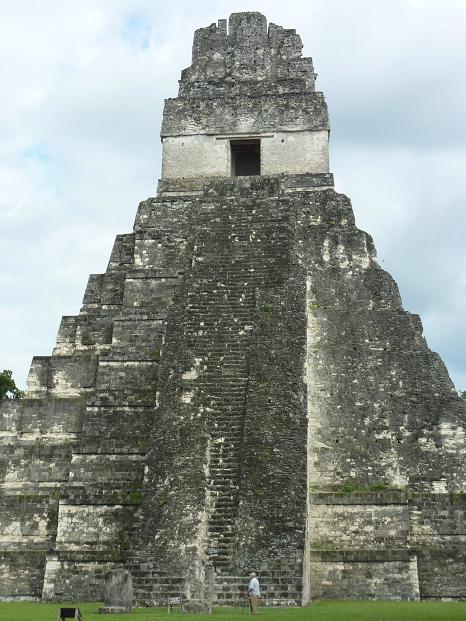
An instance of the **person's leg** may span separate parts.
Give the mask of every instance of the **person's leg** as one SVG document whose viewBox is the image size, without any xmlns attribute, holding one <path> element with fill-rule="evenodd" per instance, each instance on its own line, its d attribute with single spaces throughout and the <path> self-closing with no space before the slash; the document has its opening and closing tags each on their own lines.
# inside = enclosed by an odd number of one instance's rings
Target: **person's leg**
<svg viewBox="0 0 466 621">
<path fill-rule="evenodd" d="M 257 614 L 258 604 L 258 597 L 254 596 L 252 597 L 251 598 L 251 610 L 252 614 Z"/>
</svg>

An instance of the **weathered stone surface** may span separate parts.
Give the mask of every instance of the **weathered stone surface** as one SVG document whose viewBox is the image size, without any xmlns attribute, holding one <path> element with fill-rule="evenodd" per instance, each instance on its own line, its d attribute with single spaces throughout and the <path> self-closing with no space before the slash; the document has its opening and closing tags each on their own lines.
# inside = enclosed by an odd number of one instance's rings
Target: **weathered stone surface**
<svg viewBox="0 0 466 621">
<path fill-rule="evenodd" d="M 192 66 L 182 73 L 178 98 L 166 101 L 163 125 L 163 169 L 156 196 L 140 203 L 132 233 L 116 237 L 106 273 L 90 276 L 79 315 L 63 317 L 52 355 L 33 358 L 27 399 L 0 404 L 0 531 L 1 597 L 91 600 L 103 599 L 106 573 L 126 567 L 133 576 L 135 602 L 166 607 L 168 598 L 181 596 L 202 611 L 213 604 L 242 604 L 250 570 L 259 573 L 265 605 L 298 605 L 313 598 L 380 598 L 403 599 L 465 597 L 466 487 L 465 405 L 456 394 L 441 359 L 426 346 L 419 317 L 403 310 L 396 282 L 378 265 L 372 238 L 356 227 L 349 198 L 335 192 L 328 168 L 328 118 L 323 94 L 315 92 L 312 60 L 301 57 L 301 41 L 295 31 L 268 24 L 260 13 L 241 13 L 195 32 Z M 232 140 L 260 141 L 260 176 L 232 177 Z"/>
<path fill-rule="evenodd" d="M 105 614 L 116 614 L 130 612 L 132 608 L 133 598 L 132 578 L 129 571 L 122 569 L 115 569 L 107 573 L 105 577 L 104 602 L 105 606 L 99 609 L 99 612 Z"/>
<path fill-rule="evenodd" d="M 10 550 L 6 551 L 0 551 L 0 574 L 2 578 L 0 581 L 0 597 L 3 599 L 40 599 L 42 592 L 42 585 L 46 556 L 45 551 Z"/>
<path fill-rule="evenodd" d="M 190 599 L 183 601 L 182 612 L 192 614 L 199 613 L 204 614 L 212 612 L 212 606 L 205 602 L 201 600 Z"/>
</svg>

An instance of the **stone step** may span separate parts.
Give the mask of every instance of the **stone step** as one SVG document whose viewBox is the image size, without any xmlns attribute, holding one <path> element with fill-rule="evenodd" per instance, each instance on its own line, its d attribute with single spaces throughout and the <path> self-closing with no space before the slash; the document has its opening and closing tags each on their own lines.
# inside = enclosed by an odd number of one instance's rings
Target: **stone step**
<svg viewBox="0 0 466 621">
<path fill-rule="evenodd" d="M 229 510 L 227 509 L 232 509 L 236 507 L 236 501 L 227 499 L 223 500 L 219 500 L 219 499 L 215 501 L 214 506 L 215 511 L 217 511 L 220 509 Z"/>
<path fill-rule="evenodd" d="M 243 426 L 244 422 L 244 413 L 242 408 L 239 409 L 239 411 L 232 411 L 231 406 L 228 411 L 222 412 L 218 407 L 216 410 L 216 417 L 214 421 L 215 429 L 220 429 L 229 426 L 234 425 L 237 431 Z"/>
<path fill-rule="evenodd" d="M 238 502 L 237 498 L 233 498 L 228 494 L 219 492 L 221 493 L 216 494 L 214 501 L 214 506 L 215 510 L 231 510 L 236 508 Z"/>
<path fill-rule="evenodd" d="M 230 517 L 237 508 L 237 504 L 235 502 L 235 504 L 231 506 L 217 507 L 212 513 L 210 519 L 211 523 L 215 518 L 227 516 L 225 517 Z"/>
<path fill-rule="evenodd" d="M 222 458 L 224 460 L 229 458 L 232 462 L 235 458 L 235 452 L 242 444 L 243 440 L 242 433 L 240 439 L 231 439 L 227 438 L 220 432 L 215 433 L 211 433 L 211 439 L 214 443 L 211 449 L 211 456 L 218 459 Z"/>
<path fill-rule="evenodd" d="M 289 573 L 276 571 L 271 571 L 266 575 L 259 574 L 260 581 L 262 585 L 289 584 L 295 584 L 301 586 L 302 580 L 302 575 L 292 572 Z M 216 580 L 217 590 L 223 584 L 225 588 L 234 588 L 228 585 L 235 585 L 240 587 L 245 584 L 245 580 L 248 580 L 244 576 L 222 575 L 217 575 Z"/>
<path fill-rule="evenodd" d="M 215 473 L 220 470 L 231 471 L 236 476 L 240 470 L 239 464 L 235 463 L 236 461 L 231 454 L 223 457 L 219 456 L 211 457 L 211 463 L 210 467 L 213 468 Z"/>
<path fill-rule="evenodd" d="M 212 534 L 209 538 L 214 541 L 222 541 L 228 543 L 232 543 L 230 542 L 235 541 L 236 537 L 232 532 L 227 532 L 223 533 L 220 533 Z"/>
<path fill-rule="evenodd" d="M 233 533 L 232 525 L 221 525 L 223 526 L 211 524 L 210 523 L 208 537 L 209 541 L 213 541 L 217 538 L 225 535 L 229 535 Z"/>
<path fill-rule="evenodd" d="M 237 463 L 237 458 L 234 452 L 241 444 L 240 442 L 234 444 L 224 441 L 222 442 L 218 441 L 211 447 L 211 459 L 222 460 L 222 463 Z"/>
<path fill-rule="evenodd" d="M 229 514 L 222 515 L 218 514 L 214 514 L 211 519 L 209 523 L 209 530 L 215 526 L 223 529 L 228 530 L 228 528 L 232 527 L 234 522 L 234 518 Z M 218 530 L 214 532 L 219 532 Z"/>
<path fill-rule="evenodd" d="M 227 427 L 230 425 L 236 425 L 238 428 L 244 424 L 244 409 L 243 405 L 244 397 L 243 395 L 233 397 L 229 395 L 223 395 L 223 400 L 227 399 L 227 402 L 222 401 L 222 397 L 212 397 L 214 403 L 217 399 L 221 402 L 216 405 L 214 424 L 216 429 Z"/>
<path fill-rule="evenodd" d="M 294 599 L 300 602 L 301 594 L 301 583 L 293 584 L 291 578 L 288 584 L 279 584 L 276 579 L 265 577 L 260 577 L 263 599 L 267 600 L 279 598 Z M 184 584 L 184 580 L 179 578 L 178 582 L 170 584 L 153 582 L 145 584 L 136 579 L 134 583 L 135 587 L 134 592 L 136 600 L 164 595 L 176 594 L 183 590 Z M 236 578 L 236 582 L 226 580 L 227 577 L 217 576 L 215 588 L 216 599 L 218 602 L 228 600 L 236 600 L 244 598 L 247 587 L 247 577 Z"/>
</svg>

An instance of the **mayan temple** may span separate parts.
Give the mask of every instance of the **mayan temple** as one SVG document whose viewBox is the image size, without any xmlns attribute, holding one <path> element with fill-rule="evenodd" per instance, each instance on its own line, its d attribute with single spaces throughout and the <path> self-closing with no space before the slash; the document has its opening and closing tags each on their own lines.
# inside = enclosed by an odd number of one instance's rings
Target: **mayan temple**
<svg viewBox="0 0 466 621">
<path fill-rule="evenodd" d="M 63 317 L 52 355 L 33 358 L 25 398 L 1 402 L 0 597 L 92 601 L 102 600 L 104 575 L 111 569 L 124 567 L 131 572 L 137 604 L 166 605 L 168 595 L 228 605 L 242 600 L 247 572 L 259 573 L 265 605 L 301 605 L 320 598 L 466 598 L 466 522 L 465 403 L 458 397 L 443 362 L 427 346 L 419 317 L 403 310 L 396 282 L 378 265 L 371 236 L 356 228 L 350 199 L 334 190 L 329 164 L 329 120 L 324 95 L 316 90 L 312 59 L 302 57 L 302 41 L 296 32 L 267 22 L 265 15 L 241 12 L 195 32 L 191 66 L 182 71 L 178 96 L 165 102 L 162 129 L 163 166 L 156 196 L 139 204 L 132 233 L 117 235 L 106 273 L 90 275 L 79 315 Z"/>
</svg>

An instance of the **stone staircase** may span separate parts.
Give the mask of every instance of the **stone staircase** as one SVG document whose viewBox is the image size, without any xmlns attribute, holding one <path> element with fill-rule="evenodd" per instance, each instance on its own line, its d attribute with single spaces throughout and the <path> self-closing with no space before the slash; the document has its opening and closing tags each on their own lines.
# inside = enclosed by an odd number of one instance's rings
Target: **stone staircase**
<svg viewBox="0 0 466 621">
<path fill-rule="evenodd" d="M 268 575 L 259 575 L 261 590 L 261 605 L 266 607 L 271 606 L 278 607 L 301 606 L 302 578 L 300 571 L 290 572 L 278 570 L 276 571 L 271 570 Z M 218 606 L 247 606 L 247 590 L 248 578 L 243 576 L 227 576 L 223 575 L 216 577 L 216 583 L 215 604 Z"/>
<path fill-rule="evenodd" d="M 133 583 L 133 594 L 135 603 L 140 606 L 154 606 L 161 607 L 166 606 L 169 597 L 176 597 L 183 594 L 185 580 L 183 576 L 173 576 L 160 569 L 157 563 L 150 554 L 139 553 L 136 555 L 127 555 L 125 562 L 125 568 L 131 572 Z"/>
<path fill-rule="evenodd" d="M 204 330 L 206 338 L 200 340 L 198 347 L 199 355 L 205 362 L 206 368 L 200 379 L 200 387 L 205 396 L 205 406 L 209 408 L 210 456 L 207 489 L 210 507 L 210 515 L 208 524 L 207 555 L 217 573 L 228 573 L 231 568 L 233 546 L 235 541 L 235 523 L 238 508 L 241 448 L 244 434 L 244 422 L 249 370 L 249 353 L 250 331 L 254 309 L 254 285 L 248 277 L 249 257 L 236 254 L 228 244 L 228 234 L 232 232 L 231 223 L 227 225 L 220 223 L 214 236 L 225 237 L 225 247 L 230 249 L 231 257 L 210 251 L 206 258 L 205 247 L 211 247 L 212 239 L 199 240 L 197 246 L 205 259 L 198 268 L 198 287 L 195 292 L 196 298 L 202 297 L 204 304 L 202 310 L 194 315 L 189 330 Z M 215 262 L 216 278 L 204 278 L 204 273 L 211 274 Z M 238 226 L 233 231 L 238 235 Z"/>
<path fill-rule="evenodd" d="M 196 389 L 196 407 L 206 415 L 206 428 L 209 433 L 206 490 L 207 527 L 205 554 L 215 573 L 214 603 L 218 606 L 240 606 L 244 604 L 248 577 L 239 573 L 234 554 L 241 536 L 237 531 L 239 507 L 241 471 L 247 403 L 252 330 L 256 311 L 256 292 L 267 285 L 268 289 L 280 286 L 287 260 L 284 246 L 288 214 L 280 215 L 280 232 L 269 230 L 270 196 L 245 197 L 234 209 L 214 200 L 206 213 L 209 220 L 204 227 L 200 226 L 193 244 L 192 269 L 184 285 L 186 314 L 182 332 L 189 343 L 191 359 L 196 361 L 188 379 Z M 132 572 L 136 600 L 141 604 L 166 605 L 167 598 L 184 592 L 186 577 L 167 575 L 154 556 L 140 552 L 127 560 L 127 568 Z M 301 605 L 301 563 L 294 559 L 289 561 L 270 560 L 255 568 L 260 578 L 263 594 L 263 605 Z"/>
<path fill-rule="evenodd" d="M 135 603 L 140 606 L 155 606 L 162 607 L 166 606 L 169 597 L 184 596 L 185 577 L 172 575 L 161 569 L 151 555 L 138 553 L 134 555 L 127 555 L 125 567 L 131 572 L 133 580 L 134 598 Z M 275 562 L 265 575 L 259 574 L 261 589 L 261 606 L 301 606 L 301 597 L 302 585 L 301 568 L 293 567 L 285 563 Z M 225 575 L 216 573 L 214 587 L 214 606 L 247 606 L 247 592 L 248 576 Z"/>
<path fill-rule="evenodd" d="M 208 555 L 213 565 L 217 571 L 227 570 L 230 564 L 232 549 L 235 537 L 234 530 L 234 520 L 236 513 L 238 497 L 239 465 L 237 455 L 242 437 L 240 430 L 243 422 L 243 417 L 238 413 L 228 413 L 219 418 L 212 434 L 213 447 L 211 453 L 209 491 L 213 501 L 213 512 L 209 521 L 208 548 Z"/>
</svg>

